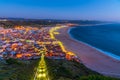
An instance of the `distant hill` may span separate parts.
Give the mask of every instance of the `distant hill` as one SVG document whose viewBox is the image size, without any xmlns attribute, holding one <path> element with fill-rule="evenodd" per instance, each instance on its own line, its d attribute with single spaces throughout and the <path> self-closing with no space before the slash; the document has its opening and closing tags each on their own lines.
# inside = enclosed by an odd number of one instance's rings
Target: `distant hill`
<svg viewBox="0 0 120 80">
<path fill-rule="evenodd" d="M 0 18 L 0 25 L 7 27 L 12 27 L 16 25 L 31 26 L 36 26 L 34 27 L 41 26 L 53 26 L 57 24 L 64 24 L 69 23 L 76 24 L 80 24 L 84 25 L 89 24 L 93 24 L 106 23 L 102 21 L 97 21 L 83 20 L 64 20 L 50 19 L 32 19 L 18 18 Z"/>
</svg>

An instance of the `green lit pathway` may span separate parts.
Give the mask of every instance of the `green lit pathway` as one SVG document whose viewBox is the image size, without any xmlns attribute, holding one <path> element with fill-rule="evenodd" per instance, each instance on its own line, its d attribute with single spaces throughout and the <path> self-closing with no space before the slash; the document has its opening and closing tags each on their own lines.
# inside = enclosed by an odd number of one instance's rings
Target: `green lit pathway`
<svg viewBox="0 0 120 80">
<path fill-rule="evenodd" d="M 42 54 L 41 59 L 39 65 L 37 69 L 37 71 L 35 75 L 34 80 L 49 80 L 49 78 L 47 68 L 46 63 L 44 59 L 44 54 Z"/>
</svg>

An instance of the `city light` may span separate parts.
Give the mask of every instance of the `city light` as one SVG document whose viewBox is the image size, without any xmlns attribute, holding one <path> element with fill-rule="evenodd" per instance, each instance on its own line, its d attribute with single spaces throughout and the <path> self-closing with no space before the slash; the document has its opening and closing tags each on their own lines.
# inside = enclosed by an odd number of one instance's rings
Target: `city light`
<svg viewBox="0 0 120 80">
<path fill-rule="evenodd" d="M 58 30 L 65 27 L 66 26 L 62 26 L 50 27 L 43 28 L 37 29 L 39 28 L 29 27 L 17 26 L 17 27 L 10 29 L 5 29 L 1 30 L 0 34 L 1 36 L 0 40 L 2 45 L 0 50 L 1 52 L 1 56 L 4 58 L 13 58 L 21 60 L 26 60 L 37 59 L 41 58 L 41 59 L 37 68 L 34 78 L 34 80 L 50 80 L 49 78 L 47 66 L 44 57 L 46 57 L 50 59 L 61 59 L 74 60 L 79 61 L 79 60 L 74 53 L 70 52 L 65 49 L 64 45 L 61 41 L 57 40 L 55 36 L 59 34 L 60 34 Z"/>
<path fill-rule="evenodd" d="M 44 58 L 44 54 L 42 54 L 40 62 L 35 75 L 34 80 L 49 80 L 48 71 L 47 70 L 47 66 Z"/>
</svg>

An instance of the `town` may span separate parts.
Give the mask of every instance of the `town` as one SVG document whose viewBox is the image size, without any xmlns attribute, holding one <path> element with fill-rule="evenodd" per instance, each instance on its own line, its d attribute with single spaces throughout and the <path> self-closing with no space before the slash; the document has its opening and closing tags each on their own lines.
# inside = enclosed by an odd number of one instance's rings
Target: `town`
<svg viewBox="0 0 120 80">
<path fill-rule="evenodd" d="M 14 28 L 10 28 L 6 29 L 2 27 L 0 29 L 0 59 L 6 59 L 13 58 L 22 60 L 39 59 L 42 53 L 46 56 L 45 57 L 52 59 L 61 59 L 74 60 L 78 62 L 80 61 L 78 57 L 74 54 L 72 52 L 66 51 L 62 43 L 56 39 L 55 39 L 54 35 L 60 34 L 59 33 L 55 31 L 60 28 L 65 27 L 64 24 L 63 26 L 49 27 L 41 27 L 41 28 L 26 26 L 15 26 Z"/>
</svg>

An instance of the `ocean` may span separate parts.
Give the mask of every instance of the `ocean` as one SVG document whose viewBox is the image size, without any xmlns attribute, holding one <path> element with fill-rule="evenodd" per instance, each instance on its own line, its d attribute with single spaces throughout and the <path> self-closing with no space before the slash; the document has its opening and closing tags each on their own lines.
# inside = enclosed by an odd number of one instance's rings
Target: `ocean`
<svg viewBox="0 0 120 80">
<path fill-rule="evenodd" d="M 103 25 L 86 26 L 78 26 L 70 29 L 69 32 L 70 36 L 74 39 L 78 41 L 84 42 L 84 43 L 88 44 L 88 45 L 93 47 L 109 56 L 114 58 L 120 60 L 120 24 L 105 24 Z"/>
</svg>

